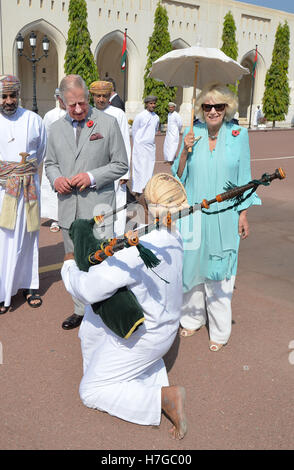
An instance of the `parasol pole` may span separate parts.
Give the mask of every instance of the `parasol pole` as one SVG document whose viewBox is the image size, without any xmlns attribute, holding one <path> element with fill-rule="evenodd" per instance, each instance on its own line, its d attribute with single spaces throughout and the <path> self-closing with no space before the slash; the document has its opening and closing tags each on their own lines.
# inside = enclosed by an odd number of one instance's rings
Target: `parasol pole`
<svg viewBox="0 0 294 470">
<path fill-rule="evenodd" d="M 196 88 L 197 84 L 198 68 L 199 64 L 196 60 L 195 64 L 194 81 L 193 91 L 192 104 L 191 116 L 190 127 L 190 132 L 193 132 L 194 112 L 196 101 Z M 189 147 L 188 152 L 192 152 L 192 148 L 190 148 Z"/>
</svg>

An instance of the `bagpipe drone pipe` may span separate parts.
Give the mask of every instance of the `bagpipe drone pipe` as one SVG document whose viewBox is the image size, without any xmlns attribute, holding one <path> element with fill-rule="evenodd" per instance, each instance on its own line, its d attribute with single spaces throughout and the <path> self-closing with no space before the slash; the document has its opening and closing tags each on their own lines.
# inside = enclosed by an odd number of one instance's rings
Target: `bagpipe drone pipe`
<svg viewBox="0 0 294 470">
<path fill-rule="evenodd" d="M 74 245 L 74 255 L 76 263 L 80 270 L 87 272 L 91 266 L 99 264 L 119 250 L 134 246 L 138 249 L 139 255 L 142 259 L 146 267 L 151 269 L 155 268 L 160 262 L 153 252 L 145 247 L 140 241 L 140 237 L 154 230 L 165 227 L 170 229 L 172 222 L 191 214 L 197 210 L 207 209 L 216 202 L 220 203 L 227 200 L 232 200 L 233 205 L 224 210 L 228 210 L 239 205 L 244 200 L 243 196 L 245 192 L 251 190 L 245 199 L 255 191 L 259 185 L 267 186 L 275 179 L 284 179 L 286 175 L 282 168 L 277 168 L 273 174 L 264 173 L 259 180 L 253 180 L 242 186 L 236 186 L 228 182 L 225 188 L 225 192 L 208 201 L 204 199 L 201 204 L 196 204 L 172 213 L 167 212 L 162 218 L 155 218 L 154 223 L 126 233 L 120 237 L 109 239 L 96 239 L 93 232 L 95 224 L 102 224 L 107 217 L 114 216 L 113 212 L 97 216 L 92 219 L 75 219 L 70 228 L 69 233 Z M 129 338 L 134 331 L 144 322 L 144 311 L 133 293 L 125 287 L 119 289 L 113 296 L 103 301 L 92 304 L 93 311 L 100 316 L 105 325 L 117 335 L 122 338 Z M 126 206 L 115 211 L 117 212 Z"/>
</svg>

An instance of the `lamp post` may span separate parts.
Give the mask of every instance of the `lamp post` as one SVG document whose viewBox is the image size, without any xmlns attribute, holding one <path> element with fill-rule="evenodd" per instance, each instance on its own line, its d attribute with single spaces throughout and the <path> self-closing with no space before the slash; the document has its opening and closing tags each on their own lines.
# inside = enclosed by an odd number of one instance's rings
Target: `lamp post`
<svg viewBox="0 0 294 470">
<path fill-rule="evenodd" d="M 24 54 L 23 53 L 24 38 L 22 36 L 20 32 L 16 39 L 18 54 L 20 56 L 24 56 L 28 61 L 32 63 L 33 81 L 33 102 L 32 111 L 38 113 L 37 101 L 36 96 L 36 65 L 43 57 L 47 58 L 49 49 L 50 42 L 46 35 L 44 36 L 42 41 L 43 53 L 39 58 L 36 57 L 35 52 L 36 45 L 37 41 L 37 35 L 32 31 L 29 37 L 29 40 L 32 52 L 30 57 Z"/>
</svg>

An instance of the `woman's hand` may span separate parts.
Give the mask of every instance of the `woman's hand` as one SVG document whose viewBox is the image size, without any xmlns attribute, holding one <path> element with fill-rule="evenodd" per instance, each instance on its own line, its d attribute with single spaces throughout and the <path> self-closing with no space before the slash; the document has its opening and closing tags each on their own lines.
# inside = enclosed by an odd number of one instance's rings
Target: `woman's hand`
<svg viewBox="0 0 294 470">
<path fill-rule="evenodd" d="M 187 152 L 190 148 L 192 148 L 195 142 L 195 136 L 193 132 L 191 131 L 189 132 L 188 132 L 184 138 L 184 148 Z"/>
<path fill-rule="evenodd" d="M 193 146 L 195 142 L 195 137 L 193 131 L 190 130 L 185 136 L 184 139 L 184 147 L 181 153 L 180 160 L 177 172 L 177 176 L 181 179 L 184 170 L 189 153 L 190 149 L 192 149 Z"/>
<path fill-rule="evenodd" d="M 246 239 L 249 235 L 249 224 L 247 218 L 247 210 L 243 210 L 240 214 L 239 218 L 238 227 L 238 232 L 241 239 Z"/>
</svg>

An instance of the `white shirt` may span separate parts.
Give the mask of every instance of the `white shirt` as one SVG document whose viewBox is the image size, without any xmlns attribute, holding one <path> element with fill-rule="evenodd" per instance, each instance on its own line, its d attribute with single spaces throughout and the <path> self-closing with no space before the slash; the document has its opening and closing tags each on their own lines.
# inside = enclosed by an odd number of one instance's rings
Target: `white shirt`
<svg viewBox="0 0 294 470">
<path fill-rule="evenodd" d="M 159 126 L 159 118 L 156 113 L 145 110 L 136 116 L 132 128 L 133 145 L 132 164 L 132 190 L 135 192 L 142 193 L 148 181 L 153 175 L 156 156 L 155 136 Z"/>
<path fill-rule="evenodd" d="M 109 105 L 103 110 L 102 111 L 104 112 L 115 117 L 119 125 L 120 130 L 124 141 L 128 160 L 129 167 L 130 167 L 131 155 L 131 146 L 130 142 L 129 129 L 127 119 L 125 112 L 122 109 Z M 127 172 L 121 179 L 129 179 L 129 172 Z"/>
<path fill-rule="evenodd" d="M 176 230 L 175 236 L 165 229 L 155 230 L 141 238 L 142 243 L 146 242 L 158 258 L 162 260 L 160 264 L 152 270 L 147 268 L 140 257 L 136 247 L 122 249 L 101 263 L 90 268 L 88 272 L 83 272 L 79 270 L 74 260 L 65 261 L 62 268 L 61 273 L 64 284 L 69 293 L 87 305 L 104 300 L 110 297 L 121 287 L 127 286 L 133 292 L 144 311 L 146 329 L 162 329 L 164 325 L 169 325 L 175 333 L 177 331 L 182 301 L 182 244 L 181 237 Z M 163 329 L 162 334 L 166 335 Z M 168 259 L 173 260 L 168 263 Z"/>
<path fill-rule="evenodd" d="M 175 111 L 168 114 L 168 118 L 167 129 L 166 135 L 164 143 L 164 159 L 167 161 L 173 161 L 175 157 L 179 142 L 179 134 L 181 130 L 183 124 L 181 116 Z"/>
</svg>

